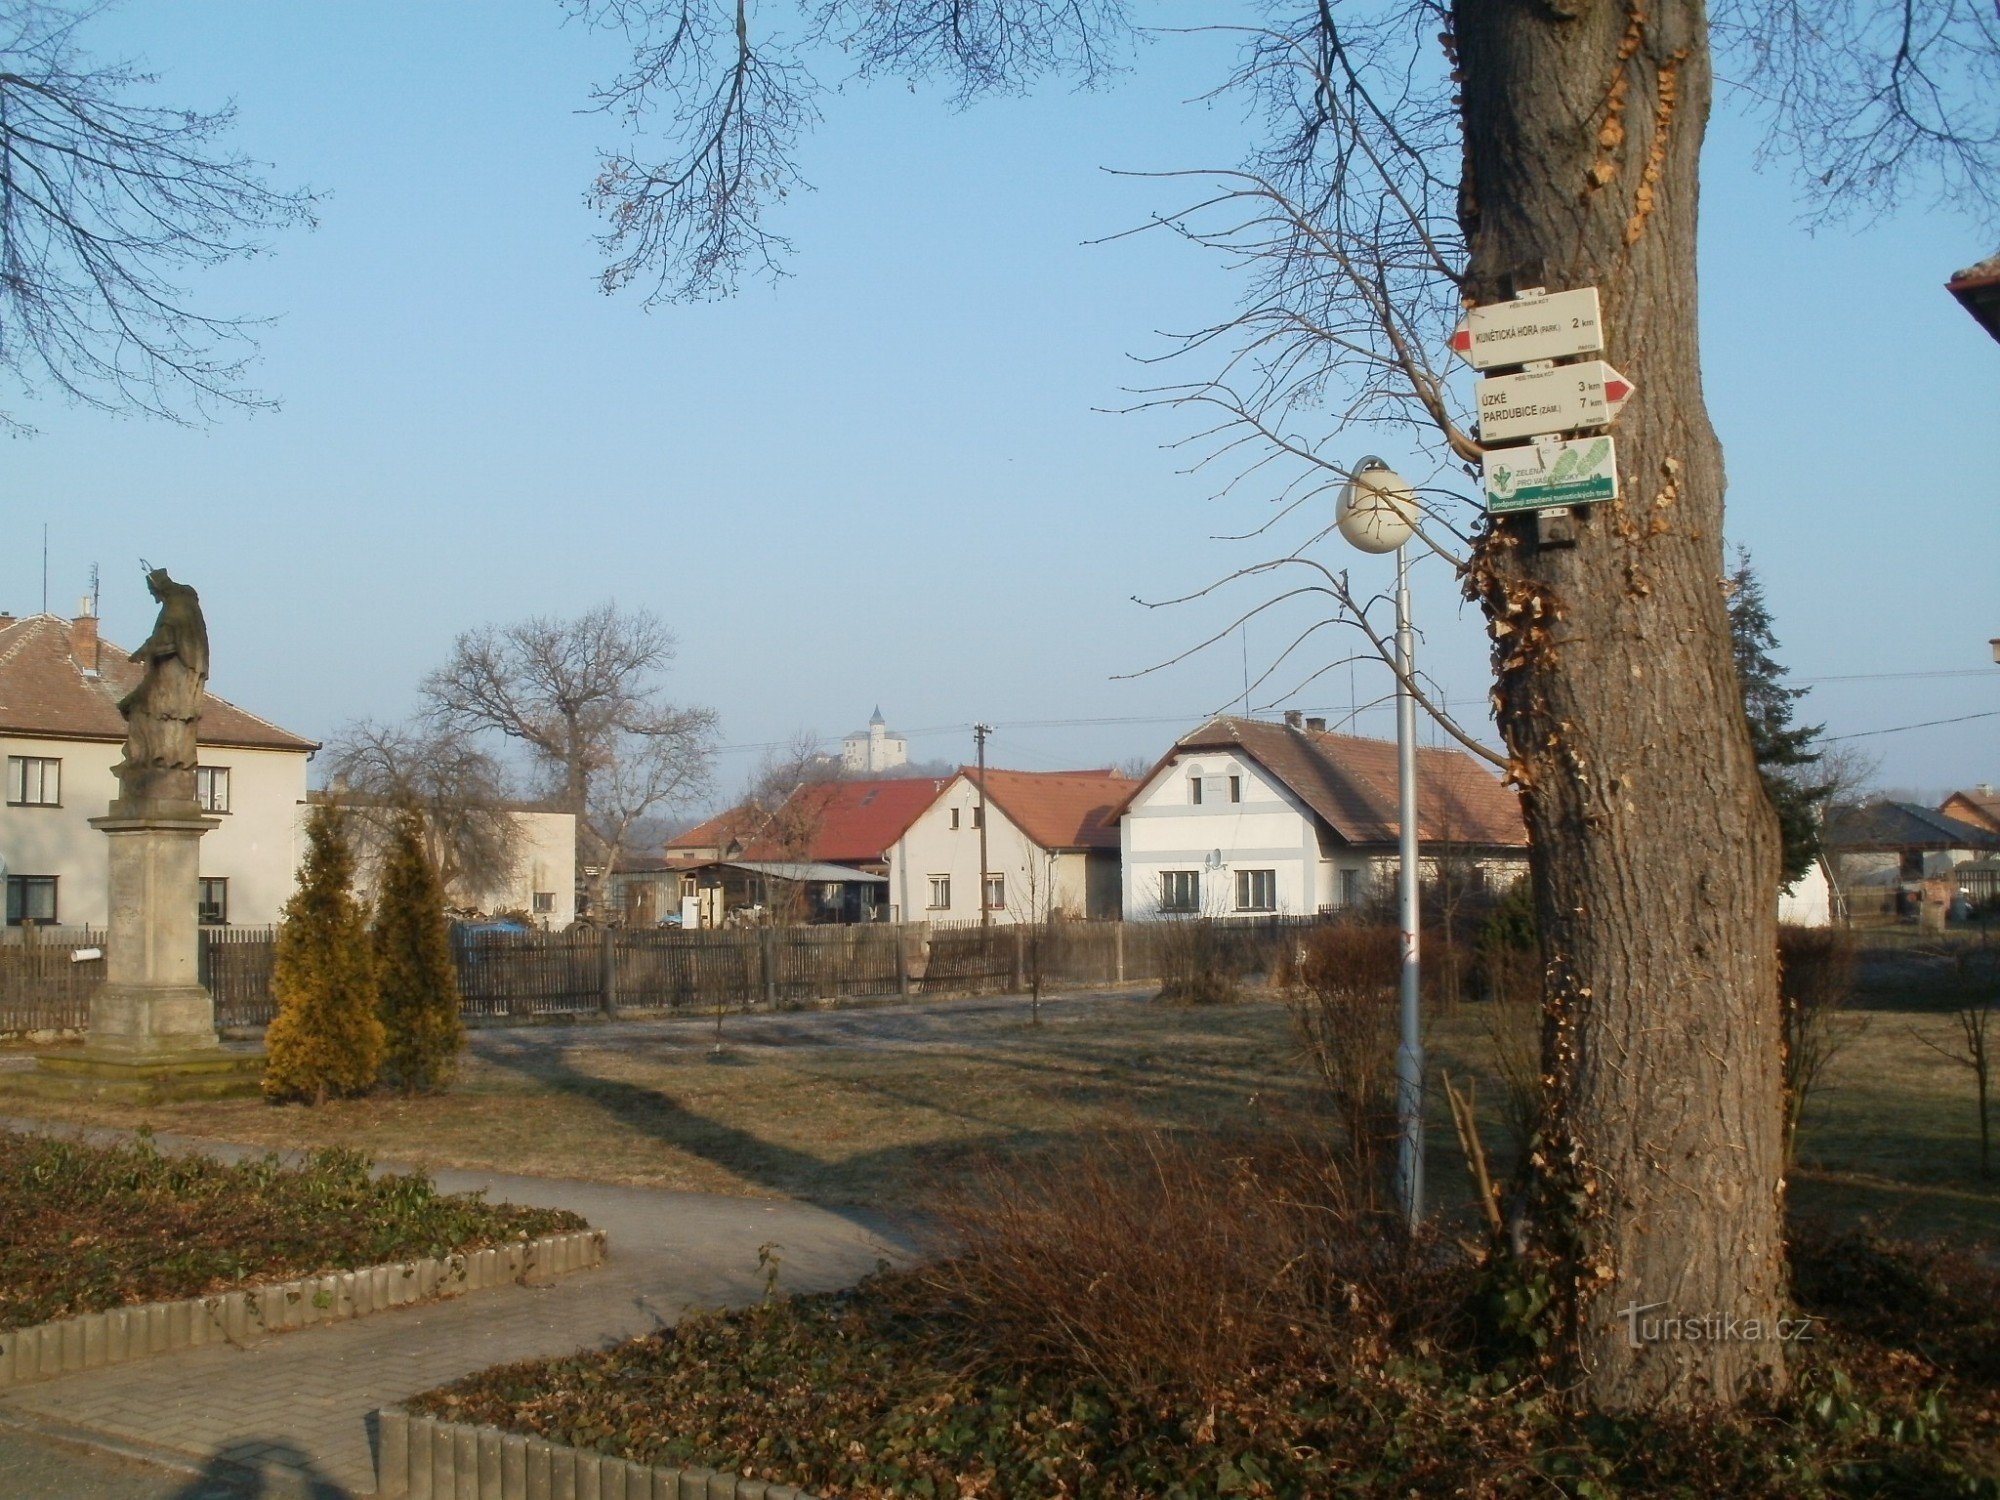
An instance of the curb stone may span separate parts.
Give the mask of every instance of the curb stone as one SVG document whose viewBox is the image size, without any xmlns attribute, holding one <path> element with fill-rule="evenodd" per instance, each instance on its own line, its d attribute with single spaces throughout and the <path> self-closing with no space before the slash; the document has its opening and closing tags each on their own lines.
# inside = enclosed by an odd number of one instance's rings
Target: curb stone
<svg viewBox="0 0 2000 1500">
<path fill-rule="evenodd" d="M 380 1500 L 623 1500 L 818 1500 L 813 1494 L 795 1487 L 702 1468 L 654 1467 L 494 1428 L 436 1420 L 393 1408 L 378 1411 L 377 1494 Z"/>
<path fill-rule="evenodd" d="M 593 1229 L 517 1241 L 484 1249 L 244 1287 L 204 1297 L 142 1304 L 0 1332 L 0 1389 L 123 1363 L 156 1354 L 217 1343 L 245 1344 L 271 1334 L 369 1315 L 416 1302 L 443 1299 L 511 1282 L 540 1281 L 602 1263 L 606 1255 L 605 1232 Z"/>
</svg>

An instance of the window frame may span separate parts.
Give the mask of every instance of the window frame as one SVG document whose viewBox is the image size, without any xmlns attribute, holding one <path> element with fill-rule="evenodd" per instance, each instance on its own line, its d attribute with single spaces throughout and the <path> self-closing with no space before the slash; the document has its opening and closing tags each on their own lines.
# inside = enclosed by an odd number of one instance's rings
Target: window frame
<svg viewBox="0 0 2000 1500">
<path fill-rule="evenodd" d="M 228 877 L 199 876 L 197 887 L 197 923 L 203 926 L 228 926 L 228 890 L 229 882 Z M 221 902 L 213 902 L 208 898 L 211 887 L 221 887 Z"/>
<path fill-rule="evenodd" d="M 1275 868 L 1236 869 L 1234 882 L 1237 912 L 1275 913 L 1277 908 L 1276 873 Z M 1262 902 L 1255 901 L 1256 887 L 1261 885 L 1267 899 Z"/>
<path fill-rule="evenodd" d="M 930 897 L 927 910 L 935 911 L 951 909 L 951 876 L 947 874 L 934 874 L 927 877 L 930 885 Z"/>
<path fill-rule="evenodd" d="M 25 875 L 9 872 L 5 878 L 4 902 L 5 926 L 53 926 L 59 924 L 60 916 L 59 876 Z M 27 915 L 27 894 L 30 890 L 44 888 L 48 891 L 48 915 L 44 917 Z"/>
<path fill-rule="evenodd" d="M 1190 798 L 1190 805 L 1203 805 L 1203 777 L 1198 774 L 1191 774 L 1189 778 Z"/>
<path fill-rule="evenodd" d="M 1240 774 L 1231 774 L 1228 778 L 1229 796 L 1228 800 L 1232 803 L 1240 804 L 1242 800 L 1242 785 L 1243 779 Z"/>
<path fill-rule="evenodd" d="M 989 872 L 985 878 L 986 884 L 985 898 L 987 911 L 1001 911 L 1006 909 L 1005 878 L 1004 872 Z"/>
<path fill-rule="evenodd" d="M 195 801 L 204 813 L 222 815 L 230 814 L 231 788 L 232 779 L 229 766 L 197 765 L 195 772 Z M 219 807 L 214 795 L 219 779 L 221 795 Z"/>
<path fill-rule="evenodd" d="M 61 808 L 62 758 L 31 755 L 8 755 L 7 762 L 6 806 Z M 30 765 L 39 769 L 39 784 L 35 798 L 28 797 L 27 776 Z M 51 766 L 54 770 L 56 789 L 53 797 L 47 795 L 48 777 Z"/>
<path fill-rule="evenodd" d="M 1160 889 L 1160 909 L 1163 913 L 1180 914 L 1195 914 L 1200 911 L 1201 895 L 1201 871 L 1197 869 L 1164 870 L 1159 871 Z"/>
<path fill-rule="evenodd" d="M 555 901 L 556 893 L 552 891 L 531 891 L 531 915 L 553 915 L 555 910 Z"/>
</svg>

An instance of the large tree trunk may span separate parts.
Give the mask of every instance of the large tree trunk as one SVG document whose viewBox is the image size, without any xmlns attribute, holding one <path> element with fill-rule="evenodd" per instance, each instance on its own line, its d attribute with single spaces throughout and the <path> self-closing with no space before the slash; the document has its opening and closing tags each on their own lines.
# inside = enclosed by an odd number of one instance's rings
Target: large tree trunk
<svg viewBox="0 0 2000 1500">
<path fill-rule="evenodd" d="M 1556 1303 L 1582 1397 L 1605 1410 L 1732 1403 L 1786 1379 L 1774 1323 L 1786 1308 L 1775 917 L 1780 835 L 1757 774 L 1732 661 L 1722 577 L 1723 468 L 1702 395 L 1696 320 L 1697 162 L 1712 90 L 1706 14 L 1695 0 L 1455 0 L 1467 156 L 1462 213 L 1470 250 L 1468 294 L 1483 304 L 1528 288 L 1600 287 L 1609 359 L 1637 388 L 1615 427 L 1623 499 L 1577 512 L 1573 547 L 1541 544 L 1533 516 L 1499 520 L 1475 561 L 1474 582 L 1494 629 L 1500 715 L 1535 847 L 1535 891 L 1549 979 L 1544 1041 L 1547 1108 L 1532 1184 L 1531 1235 L 1557 1273 Z"/>
</svg>

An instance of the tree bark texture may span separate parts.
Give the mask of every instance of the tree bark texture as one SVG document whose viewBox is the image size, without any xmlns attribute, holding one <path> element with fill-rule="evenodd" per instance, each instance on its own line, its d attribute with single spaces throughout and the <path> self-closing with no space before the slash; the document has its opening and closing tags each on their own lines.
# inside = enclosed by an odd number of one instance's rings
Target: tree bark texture
<svg viewBox="0 0 2000 1500">
<path fill-rule="evenodd" d="M 1455 0 L 1466 149 L 1461 215 L 1469 246 L 1467 296 L 1477 304 L 1504 301 L 1521 289 L 1599 287 L 1609 360 L 1637 389 L 1615 424 L 1622 499 L 1576 511 L 1573 546 L 1543 545 L 1533 515 L 1496 520 L 1470 575 L 1493 632 L 1497 707 L 1535 849 L 1534 882 L 1548 981 L 1544 1032 L 1545 1120 L 1530 1174 L 1529 1237 L 1555 1271 L 1554 1304 L 1580 1396 L 1607 1411 L 1733 1403 L 1786 1381 L 1774 1324 L 1785 1310 L 1779 1014 L 1774 956 L 1779 830 L 1758 778 L 1735 673 L 1722 582 L 1723 464 L 1703 402 L 1696 322 L 1697 163 L 1712 92 L 1707 17 L 1695 0 Z"/>
</svg>

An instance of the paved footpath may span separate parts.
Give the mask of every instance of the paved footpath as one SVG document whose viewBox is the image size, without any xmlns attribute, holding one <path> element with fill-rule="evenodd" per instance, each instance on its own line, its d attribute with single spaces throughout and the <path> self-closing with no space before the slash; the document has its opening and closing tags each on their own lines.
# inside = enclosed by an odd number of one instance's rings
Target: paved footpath
<svg viewBox="0 0 2000 1500">
<path fill-rule="evenodd" d="M 485 1188 L 493 1200 L 574 1210 L 609 1235 L 607 1263 L 539 1288 L 512 1286 L 276 1336 L 245 1348 L 211 1346 L 20 1387 L 0 1396 L 0 1432 L 11 1426 L 18 1437 L 84 1443 L 182 1470 L 188 1497 L 225 1493 L 232 1482 L 257 1495 L 363 1496 L 374 1492 L 371 1411 L 486 1366 L 605 1345 L 673 1323 L 685 1310 L 752 1301 L 765 1287 L 757 1251 L 768 1242 L 779 1246 L 781 1290 L 814 1291 L 849 1284 L 907 1248 L 884 1219 L 861 1211 L 843 1213 L 792 1201 L 739 1198 L 443 1169 L 431 1174 L 446 1192 Z M 0 1498 L 25 1500 L 87 1493 L 83 1486 L 48 1488 L 47 1465 L 9 1459 L 10 1446 L 0 1441 Z"/>
</svg>

